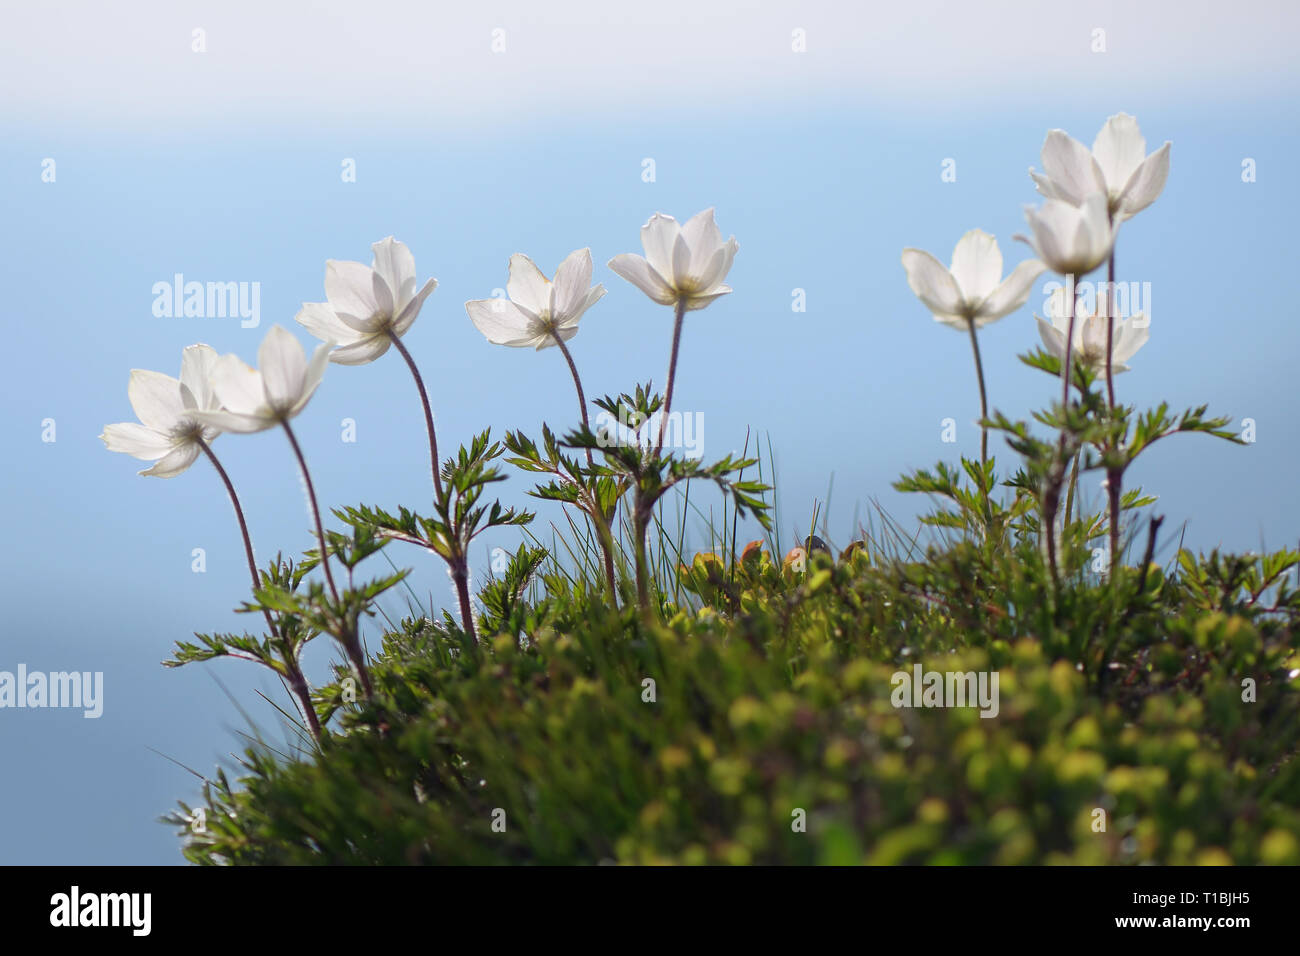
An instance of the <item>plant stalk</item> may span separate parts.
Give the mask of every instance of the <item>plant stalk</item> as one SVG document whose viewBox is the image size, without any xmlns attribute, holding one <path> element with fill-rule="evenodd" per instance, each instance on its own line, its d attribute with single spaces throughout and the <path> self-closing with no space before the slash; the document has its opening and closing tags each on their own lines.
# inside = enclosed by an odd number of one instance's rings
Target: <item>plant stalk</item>
<svg viewBox="0 0 1300 956">
<path fill-rule="evenodd" d="M 330 567 L 328 547 L 314 486 L 303 453 L 288 419 L 284 418 L 281 422 L 297 459 L 304 481 L 312 511 L 321 557 L 321 564 L 331 596 L 336 607 L 340 604 L 338 591 Z M 339 638 L 353 666 L 357 671 L 367 698 L 373 696 L 373 689 L 360 644 L 355 635 L 345 623 Z"/>
<path fill-rule="evenodd" d="M 254 592 L 261 586 L 249 533 L 244 513 L 230 477 L 208 444 L 200 437 L 195 440 L 223 481 L 235 511 L 241 533 Z M 311 700 L 307 683 L 296 661 L 285 660 L 285 664 L 289 671 L 289 684 L 299 703 L 314 739 L 319 740 L 321 732 L 319 720 Z M 279 632 L 269 611 L 263 608 L 263 614 L 273 639 L 279 640 Z"/>
<path fill-rule="evenodd" d="M 436 435 L 433 415 L 425 386 L 416 364 L 398 335 L 390 328 L 386 331 L 393 344 L 404 359 L 415 381 L 423 409 L 430 448 L 432 473 L 435 495 L 441 497 L 442 491 Z"/>
<path fill-rule="evenodd" d="M 662 449 L 670 414 L 675 381 L 675 372 L 678 360 L 686 303 L 686 299 L 679 299 L 676 306 L 674 328 L 669 368 L 667 377 L 664 404 L 656 449 L 656 454 Z"/>
</svg>

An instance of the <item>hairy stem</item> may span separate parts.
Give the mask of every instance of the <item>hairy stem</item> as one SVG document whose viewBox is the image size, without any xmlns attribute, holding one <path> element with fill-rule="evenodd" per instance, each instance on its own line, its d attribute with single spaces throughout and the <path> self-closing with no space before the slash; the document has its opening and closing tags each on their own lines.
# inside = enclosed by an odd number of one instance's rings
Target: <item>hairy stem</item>
<svg viewBox="0 0 1300 956">
<path fill-rule="evenodd" d="M 1072 274 L 1067 277 L 1066 289 L 1067 327 L 1065 338 L 1064 356 L 1062 362 L 1062 412 L 1065 413 L 1069 405 L 1070 395 L 1069 391 L 1074 354 L 1073 332 L 1075 325 L 1075 278 Z M 1061 437 L 1061 447 L 1065 446 L 1065 433 L 1063 429 Z"/>
<path fill-rule="evenodd" d="M 1106 361 L 1106 379 L 1109 409 L 1113 412 L 1115 405 L 1115 395 L 1113 377 L 1113 335 L 1114 331 L 1113 294 L 1115 278 L 1115 255 L 1113 247 L 1108 262 L 1108 278 L 1106 302 L 1107 328 Z M 1122 472 L 1111 468 L 1108 472 L 1107 484 L 1109 501 L 1110 555 L 1110 565 L 1112 577 L 1114 564 L 1118 559 L 1122 478 Z"/>
<path fill-rule="evenodd" d="M 387 333 L 390 339 L 407 364 L 417 387 L 423 409 L 430 448 L 432 477 L 436 496 L 441 497 L 442 491 L 435 426 L 432 412 L 426 389 L 417 366 L 409 352 L 395 332 L 390 328 Z"/>
<path fill-rule="evenodd" d="M 452 564 L 452 574 L 457 593 L 462 620 L 462 628 L 474 643 L 478 642 L 468 582 L 468 566 L 462 557 Z"/>
<path fill-rule="evenodd" d="M 314 520 L 321 558 L 321 564 L 330 594 L 336 607 L 341 603 L 330 565 L 328 548 L 317 497 L 305 458 L 289 421 L 286 417 L 281 422 L 298 462 L 307 492 Z M 337 636 L 359 677 L 367 698 L 372 696 L 373 690 L 360 643 L 352 629 L 344 623 Z"/>
<path fill-rule="evenodd" d="M 584 391 L 576 364 L 566 344 L 556 330 L 552 329 L 551 334 L 569 366 L 574 382 L 580 406 L 581 420 L 585 429 L 590 430 L 589 420 Z M 595 463 L 591 449 L 586 448 L 586 456 L 589 467 Z"/>
<path fill-rule="evenodd" d="M 207 443 L 200 436 L 194 440 L 214 467 L 224 484 L 235 511 L 240 529 L 254 592 L 261 586 L 249 533 L 244 513 L 230 477 Z M 285 664 L 289 671 L 289 684 L 299 703 L 314 739 L 319 740 L 321 731 L 319 720 L 311 700 L 305 677 L 295 661 L 285 660 Z M 263 608 L 263 614 L 272 638 L 278 641 L 279 631 L 269 611 Z"/>
<path fill-rule="evenodd" d="M 638 603 L 643 615 L 648 621 L 651 612 L 648 577 L 648 563 L 646 543 L 646 537 L 649 522 L 641 517 L 640 510 L 638 506 L 636 517 L 634 521 L 636 580 Z"/>
<path fill-rule="evenodd" d="M 1110 555 L 1108 566 L 1110 576 L 1114 578 L 1114 568 L 1120 557 L 1119 553 L 1120 545 L 1120 522 L 1122 472 L 1117 469 L 1107 469 L 1107 489 L 1109 501 L 1109 529 Z"/>
<path fill-rule="evenodd" d="M 1107 332 L 1106 351 L 1106 380 L 1109 406 L 1113 408 L 1115 404 L 1115 396 L 1113 376 L 1113 340 L 1114 326 L 1113 303 L 1113 293 L 1115 278 L 1115 256 L 1113 246 L 1108 262 L 1108 279 L 1106 299 Z"/>
<path fill-rule="evenodd" d="M 981 418 L 981 465 L 987 464 L 988 433 L 987 428 L 982 422 L 988 417 L 988 409 L 985 380 L 975 324 L 973 320 L 968 320 L 967 323 L 974 357 L 980 396 Z"/>
<path fill-rule="evenodd" d="M 988 410 L 985 380 L 975 323 L 973 319 L 968 319 L 967 323 L 974 357 L 980 396 L 981 420 L 981 465 L 982 471 L 987 468 L 988 452 L 988 433 L 985 421 L 988 416 Z M 991 521 L 991 509 L 989 497 L 989 490 L 985 485 L 982 477 L 981 484 L 984 500 L 984 506 L 986 522 Z"/>
<path fill-rule="evenodd" d="M 667 377 L 664 403 L 656 450 L 656 454 L 663 446 L 672 402 L 675 379 L 675 371 L 677 365 L 686 304 L 685 299 L 680 299 L 676 306 L 674 328 L 669 367 Z"/>
</svg>

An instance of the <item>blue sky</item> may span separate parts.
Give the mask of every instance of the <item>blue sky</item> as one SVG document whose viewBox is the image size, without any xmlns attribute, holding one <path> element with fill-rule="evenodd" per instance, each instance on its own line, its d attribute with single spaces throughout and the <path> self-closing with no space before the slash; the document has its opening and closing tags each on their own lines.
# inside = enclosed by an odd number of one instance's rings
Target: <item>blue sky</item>
<svg viewBox="0 0 1300 956">
<path fill-rule="evenodd" d="M 624 22 L 593 3 L 562 4 L 544 20 L 511 3 L 437 23 L 418 7 L 392 3 L 309 18 L 235 5 L 141 5 L 117 25 L 89 6 L 9 12 L 0 50 L 0 244 L 9 366 L 0 381 L 7 523 L 0 669 L 104 671 L 105 713 L 94 721 L 74 711 L 0 710 L 0 751 L 10 772 L 0 794 L 0 863 L 178 863 L 178 840 L 154 819 L 198 791 L 195 779 L 155 750 L 206 773 L 238 748 L 243 721 L 222 685 L 273 735 L 276 715 L 252 690 L 284 696 L 250 667 L 229 663 L 166 671 L 157 664 L 191 631 L 236 629 L 247 577 L 236 528 L 215 474 L 202 462 L 174 481 L 138 478 L 135 460 L 105 452 L 97 436 L 105 423 L 132 420 L 125 387 L 131 367 L 177 373 L 181 348 L 199 340 L 252 361 L 263 334 L 322 296 L 325 259 L 369 259 L 370 242 L 395 234 L 439 285 L 406 340 L 428 382 L 445 451 L 481 430 L 572 424 L 573 386 L 559 354 L 491 347 L 471 325 L 462 304 L 504 286 L 509 255 L 525 251 L 549 273 L 570 250 L 590 246 L 607 293 L 571 344 L 590 396 L 664 379 L 672 316 L 603 266 L 616 253 L 640 251 L 638 228 L 656 210 L 683 218 L 709 206 L 740 245 L 726 298 L 687 319 L 675 407 L 704 414 L 706 458 L 740 449 L 747 428 L 770 435 L 778 460 L 784 535 L 807 523 L 834 474 L 830 530 L 846 541 L 855 508 L 874 500 L 904 519 L 920 505 L 889 488 L 902 470 L 978 452 L 977 393 L 966 339 L 933 321 L 907 288 L 898 253 L 910 245 L 946 259 L 963 232 L 977 226 L 997 235 L 1008 269 L 1029 251 L 1011 240 L 1035 194 L 1028 176 L 1048 128 L 1062 127 L 1089 144 L 1109 114 L 1136 114 L 1151 148 L 1172 140 L 1171 176 L 1162 198 L 1122 229 L 1118 279 L 1152 283 L 1151 339 L 1116 385 L 1122 400 L 1144 406 L 1163 400 L 1256 421 L 1257 443 L 1243 449 L 1202 437 L 1169 440 L 1144 459 L 1135 476 L 1192 548 L 1285 546 L 1300 539 L 1300 506 L 1291 492 L 1300 433 L 1292 408 L 1298 345 L 1296 296 L 1289 290 L 1297 209 L 1295 73 L 1281 38 L 1294 35 L 1295 14 L 1269 3 L 1170 18 L 1171 4 L 1099 5 L 1045 18 L 1027 4 L 992 4 L 983 15 L 921 3 L 870 19 L 851 5 L 657 5 Z M 370 367 L 333 367 L 297 426 L 324 503 L 423 504 L 429 489 L 421 414 L 407 373 L 393 353 Z M 269 432 L 215 443 L 244 501 L 259 557 L 312 546 L 303 495 L 283 436 Z M 1052 382 L 1015 358 L 1036 344 L 1044 276 L 1027 306 L 981 333 L 991 404 L 1019 418 L 1051 400 Z M 261 283 L 261 327 L 246 330 L 232 318 L 154 318 L 152 286 L 180 272 L 189 280 Z M 450 583 L 430 557 L 391 549 L 421 595 L 450 606 Z M 527 477 L 513 472 L 502 497 L 526 504 Z M 957 419 L 958 444 L 941 443 L 941 420 Z M 806 29 L 808 53 L 790 51 L 792 29 Z M 1096 26 L 1106 29 L 1107 53 L 1089 52 Z M 191 572 L 192 548 L 206 549 L 207 572 Z M 1242 159 L 1256 160 L 1257 182 L 1241 182 Z M 356 420 L 357 442 L 341 442 L 342 419 Z M 322 676 L 326 650 L 316 645 L 308 669 Z M 190 49 L 197 24 L 205 24 L 206 53 Z M 792 290 L 806 290 L 807 312 L 791 312 Z M 341 181 L 343 160 L 356 160 L 356 183 Z M 489 52 L 496 28 L 505 29 L 505 52 Z M 43 420 L 55 420 L 56 442 L 42 442 Z M 40 179 L 45 158 L 56 161 L 54 183 Z M 958 181 L 939 176 L 951 157 Z M 561 516 L 542 504 L 541 525 Z"/>
</svg>

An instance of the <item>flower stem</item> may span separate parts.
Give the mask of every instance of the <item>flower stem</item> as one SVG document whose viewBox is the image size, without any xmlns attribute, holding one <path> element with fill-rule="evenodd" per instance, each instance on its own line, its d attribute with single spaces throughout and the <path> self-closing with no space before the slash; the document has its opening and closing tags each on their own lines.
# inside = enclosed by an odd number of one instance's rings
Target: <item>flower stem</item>
<svg viewBox="0 0 1300 956">
<path fill-rule="evenodd" d="M 676 365 L 677 365 L 686 304 L 685 299 L 679 299 L 676 306 L 674 328 L 669 368 L 667 378 L 664 404 L 656 449 L 656 453 L 662 448 L 668 423 L 674 389 Z"/>
<path fill-rule="evenodd" d="M 1113 568 L 1119 557 L 1120 520 L 1122 481 L 1122 471 L 1110 469 L 1107 474 L 1107 483 L 1109 510 L 1110 561 L 1108 567 L 1113 580 Z M 1108 262 L 1107 309 L 1106 377 L 1109 409 L 1113 412 L 1116 404 L 1113 377 L 1113 348 L 1114 318 L 1113 311 L 1115 272 L 1115 256 L 1113 246 Z"/>
<path fill-rule="evenodd" d="M 973 352 L 979 388 L 981 411 L 981 465 L 987 464 L 987 445 L 988 439 L 987 428 L 983 421 L 988 418 L 988 411 L 985 381 L 980 350 L 974 320 L 968 320 L 968 326 Z"/>
<path fill-rule="evenodd" d="M 281 422 L 296 457 L 306 487 L 315 525 L 320 550 L 321 564 L 331 596 L 336 607 L 340 604 L 339 597 L 330 565 L 328 548 L 317 498 L 305 457 L 287 418 L 283 418 Z M 356 636 L 346 622 L 341 625 L 338 638 L 358 674 L 367 698 L 373 696 L 373 689 L 360 645 Z"/>
<path fill-rule="evenodd" d="M 1114 331 L 1113 296 L 1115 277 L 1115 256 L 1113 246 L 1108 262 L 1108 277 L 1106 301 L 1107 329 L 1106 356 L 1106 379 L 1109 405 L 1112 409 L 1115 404 L 1115 397 L 1113 375 L 1113 335 Z"/>
<path fill-rule="evenodd" d="M 556 330 L 552 329 L 551 334 L 567 362 L 573 378 L 579 402 L 582 422 L 585 429 L 590 430 L 588 414 L 584 392 L 575 362 L 566 344 Z M 586 448 L 586 456 L 589 466 L 593 465 L 594 461 L 591 449 Z"/>
<path fill-rule="evenodd" d="M 1110 556 L 1108 564 L 1108 571 L 1113 581 L 1115 564 L 1120 559 L 1120 523 L 1122 476 L 1122 471 L 1113 468 L 1107 470 L 1107 488 L 1109 503 L 1109 530 Z"/>
<path fill-rule="evenodd" d="M 1059 571 L 1057 563 L 1055 522 L 1059 505 L 1061 486 L 1066 479 L 1065 470 L 1065 455 L 1067 444 L 1068 424 L 1063 420 L 1058 447 L 1058 462 L 1054 465 L 1044 501 L 1043 529 L 1046 538 L 1047 558 L 1054 584 L 1059 585 Z M 1075 319 L 1075 277 L 1071 273 L 1067 278 L 1066 289 L 1067 327 L 1062 364 L 1062 419 L 1068 415 L 1070 382 L 1073 359 L 1073 334 Z"/>
<path fill-rule="evenodd" d="M 1068 526 L 1071 520 L 1078 480 L 1082 449 L 1075 454 L 1067 492 L 1066 505 L 1064 515 L 1064 526 Z M 1082 503 L 1080 503 L 1080 511 L 1082 511 Z"/>
<path fill-rule="evenodd" d="M 1065 340 L 1064 356 L 1062 360 L 1062 409 L 1063 415 L 1068 408 L 1070 396 L 1069 390 L 1073 361 L 1074 348 L 1073 335 L 1075 323 L 1075 278 L 1072 274 L 1067 277 L 1066 295 L 1067 325 Z M 1065 432 L 1063 427 L 1061 438 L 1062 448 L 1065 443 Z"/>
<path fill-rule="evenodd" d="M 452 574 L 458 597 L 462 619 L 462 627 L 473 643 L 478 642 L 468 584 L 468 567 L 463 558 L 452 564 Z"/>
<path fill-rule="evenodd" d="M 208 444 L 200 437 L 195 439 L 199 447 L 213 465 L 224 484 L 235 511 L 240 529 L 254 592 L 261 587 L 249 533 L 243 510 L 230 477 Z M 309 724 L 313 738 L 319 741 L 321 730 L 319 722 L 305 679 L 296 661 L 286 660 L 285 664 L 289 671 L 289 682 Z M 269 611 L 264 608 L 263 613 L 272 638 L 279 641 L 279 632 Z"/>
<path fill-rule="evenodd" d="M 432 475 L 436 495 L 441 498 L 442 492 L 435 426 L 430 404 L 425 387 L 417 366 L 409 352 L 394 331 L 390 328 L 386 331 L 393 344 L 404 359 L 413 377 L 419 393 L 423 409 L 430 448 Z"/>
<path fill-rule="evenodd" d="M 649 522 L 640 517 L 640 506 L 637 510 L 637 516 L 633 522 L 635 539 L 634 543 L 636 568 L 636 582 L 639 606 L 645 620 L 650 621 L 651 613 L 648 576 L 648 559 L 646 543 L 646 537 Z"/>
<path fill-rule="evenodd" d="M 988 452 L 988 434 L 985 422 L 988 416 L 988 408 L 985 381 L 975 323 L 973 319 L 968 319 L 967 322 L 974 358 L 979 388 L 981 413 L 981 489 L 983 493 L 986 527 L 992 520 L 989 490 L 985 482 L 984 473 L 987 468 Z"/>
<path fill-rule="evenodd" d="M 318 503 L 313 484 L 303 453 L 287 418 L 280 421 L 288 438 L 298 463 L 307 491 L 315 524 L 318 541 L 320 547 L 321 565 L 333 600 L 337 603 L 339 599 L 329 562 L 329 554 Z"/>
</svg>

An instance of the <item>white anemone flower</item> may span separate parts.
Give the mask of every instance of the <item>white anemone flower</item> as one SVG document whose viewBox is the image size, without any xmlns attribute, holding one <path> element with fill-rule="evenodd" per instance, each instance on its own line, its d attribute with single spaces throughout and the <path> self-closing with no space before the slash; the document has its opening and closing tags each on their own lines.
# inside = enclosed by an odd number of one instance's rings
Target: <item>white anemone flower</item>
<svg viewBox="0 0 1300 956">
<path fill-rule="evenodd" d="M 724 282 L 739 246 L 734 236 L 724 241 L 714 218 L 714 208 L 708 208 L 681 225 L 673 217 L 657 213 L 640 229 L 645 257 L 634 254 L 620 254 L 607 262 L 610 269 L 635 285 L 657 303 L 664 305 L 680 305 L 687 311 L 702 309 L 721 296 L 733 291 Z"/>
<path fill-rule="evenodd" d="M 403 336 L 415 321 L 426 298 L 438 285 L 431 277 L 418 292 L 414 258 L 407 246 L 390 236 L 372 245 L 374 257 L 372 267 L 353 261 L 328 260 L 325 281 L 327 303 L 304 303 L 295 320 L 319 339 L 340 346 L 328 357 L 335 363 L 343 365 L 362 365 L 376 360 L 388 350 L 394 338 Z"/>
<path fill-rule="evenodd" d="M 1081 311 L 1075 318 L 1073 351 L 1075 360 L 1082 362 L 1098 375 L 1106 373 L 1107 319 L 1095 310 L 1090 314 Z M 1112 351 L 1112 371 L 1117 373 L 1129 370 L 1129 366 L 1125 364 L 1149 339 L 1149 321 L 1140 313 L 1126 320 L 1114 319 Z M 1047 309 L 1051 322 L 1035 315 L 1041 339 L 1047 350 L 1059 359 L 1064 359 L 1067 328 L 1066 308 L 1067 304 L 1065 288 L 1059 288 L 1048 298 Z"/>
<path fill-rule="evenodd" d="M 334 343 L 326 342 L 318 346 L 309 361 L 300 342 L 283 327 L 276 325 L 271 328 L 260 346 L 258 355 L 259 369 L 253 369 L 231 353 L 217 360 L 211 376 L 211 386 L 223 410 L 197 413 L 198 419 L 226 431 L 241 433 L 258 432 L 286 423 L 301 412 L 320 383 Z"/>
<path fill-rule="evenodd" d="M 210 375 L 218 359 L 216 351 L 202 343 L 184 348 L 179 380 L 158 372 L 132 369 L 127 394 L 140 423 L 108 424 L 100 436 L 109 451 L 119 452 L 157 463 L 138 474 L 164 478 L 175 477 L 187 470 L 201 453 L 200 442 L 209 443 L 221 433 L 219 427 L 198 421 L 197 412 L 217 409 L 221 406 L 210 386 Z"/>
<path fill-rule="evenodd" d="M 1003 262 L 995 237 L 978 229 L 967 232 L 958 242 L 953 253 L 951 267 L 946 267 L 930 253 L 914 248 L 903 249 L 902 260 L 911 289 L 939 322 L 964 331 L 973 323 L 976 328 L 982 327 L 1020 308 L 1027 300 L 1035 280 L 1047 267 L 1037 259 L 1022 261 L 1004 280 L 1002 276 Z"/>
<path fill-rule="evenodd" d="M 539 350 L 570 339 L 577 334 L 579 319 L 607 292 L 601 284 L 591 286 L 593 266 L 589 247 L 570 253 L 557 269 L 552 282 L 527 255 L 515 254 L 509 261 L 508 297 L 468 301 L 464 307 L 474 324 L 492 344 L 514 347 L 532 347 Z"/>
<path fill-rule="evenodd" d="M 1168 141 L 1154 153 L 1147 155 L 1145 142 L 1135 117 L 1120 112 L 1109 118 L 1095 140 L 1091 150 L 1062 130 L 1054 129 L 1048 133 L 1041 152 L 1044 174 L 1037 173 L 1031 166 L 1030 173 L 1040 193 L 1048 199 L 1058 199 L 1078 206 L 1090 192 L 1102 192 L 1107 198 L 1108 212 L 1116 223 L 1126 220 L 1153 203 L 1162 191 L 1168 176 L 1171 145 Z"/>
<path fill-rule="evenodd" d="M 1085 197 L 1078 205 L 1059 199 L 1047 199 L 1040 208 L 1026 207 L 1026 218 L 1033 232 L 1033 238 L 1015 237 L 1029 244 L 1050 269 L 1062 275 L 1081 276 L 1090 272 L 1108 259 L 1113 248 L 1118 227 L 1108 216 L 1106 195 L 1094 192 Z"/>
</svg>

